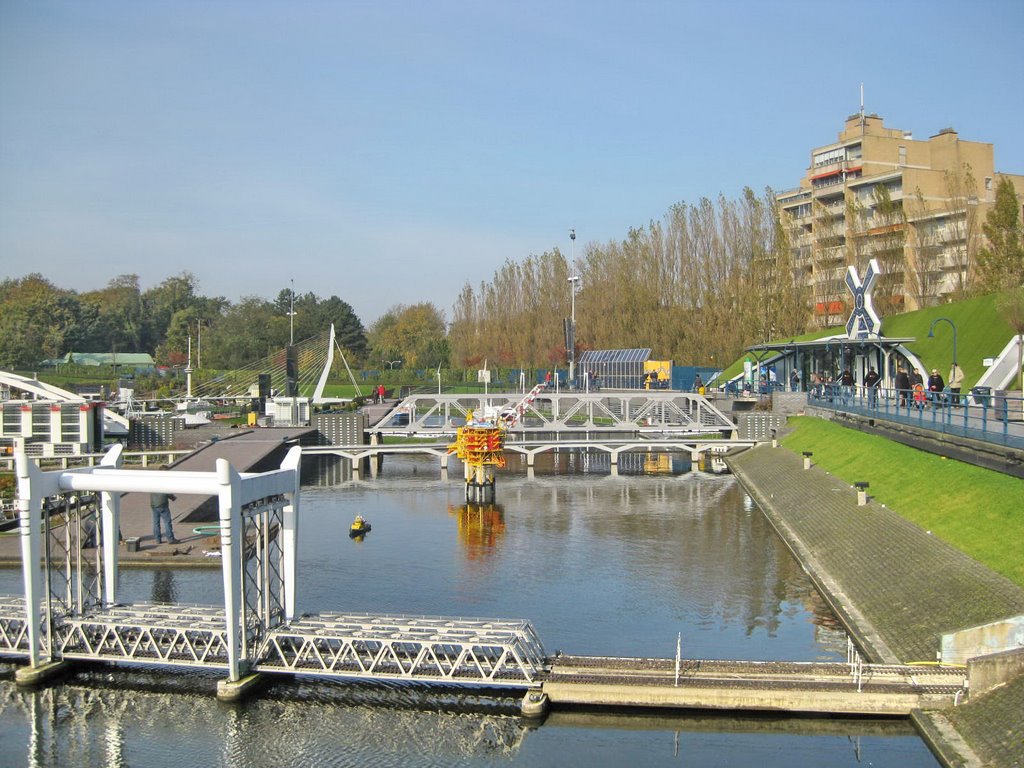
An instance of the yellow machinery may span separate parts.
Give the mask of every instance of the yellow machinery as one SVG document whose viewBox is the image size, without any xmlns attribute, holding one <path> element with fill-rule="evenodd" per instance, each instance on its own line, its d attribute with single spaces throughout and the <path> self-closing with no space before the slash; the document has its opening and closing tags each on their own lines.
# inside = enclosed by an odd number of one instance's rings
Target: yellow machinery
<svg viewBox="0 0 1024 768">
<path fill-rule="evenodd" d="M 505 467 L 505 458 L 503 452 L 505 437 L 505 430 L 500 421 L 478 421 L 474 419 L 473 412 L 468 412 L 466 425 L 457 429 L 456 443 L 449 445 L 448 452 L 453 453 L 463 462 L 466 485 L 466 501 L 472 503 L 493 503 L 495 498 L 494 483 L 494 467 Z"/>
</svg>

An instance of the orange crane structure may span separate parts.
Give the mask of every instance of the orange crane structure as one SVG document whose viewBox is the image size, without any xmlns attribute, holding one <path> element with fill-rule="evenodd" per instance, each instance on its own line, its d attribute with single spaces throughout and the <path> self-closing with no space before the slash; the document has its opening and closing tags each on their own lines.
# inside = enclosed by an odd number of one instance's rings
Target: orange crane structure
<svg viewBox="0 0 1024 768">
<path fill-rule="evenodd" d="M 467 415 L 466 424 L 457 429 L 456 442 L 448 446 L 448 454 L 454 453 L 463 462 L 466 487 L 466 502 L 471 503 L 493 503 L 495 499 L 495 468 L 505 467 L 504 445 L 507 429 L 515 425 L 525 412 L 526 408 L 547 385 L 541 383 L 532 389 L 516 406 L 497 415 L 488 414 L 484 407 L 484 418 L 476 418 L 471 410 Z"/>
</svg>

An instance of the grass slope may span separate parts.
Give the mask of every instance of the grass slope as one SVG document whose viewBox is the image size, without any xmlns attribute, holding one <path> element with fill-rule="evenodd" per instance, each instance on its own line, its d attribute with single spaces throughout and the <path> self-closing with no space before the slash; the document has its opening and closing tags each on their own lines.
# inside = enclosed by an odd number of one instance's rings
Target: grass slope
<svg viewBox="0 0 1024 768">
<path fill-rule="evenodd" d="M 794 417 L 788 422 L 795 429 L 782 440 L 783 445 L 796 452 L 812 451 L 814 463 L 847 482 L 868 481 L 870 497 L 1024 587 L 1024 480 L 948 459 L 812 417 Z"/>
</svg>

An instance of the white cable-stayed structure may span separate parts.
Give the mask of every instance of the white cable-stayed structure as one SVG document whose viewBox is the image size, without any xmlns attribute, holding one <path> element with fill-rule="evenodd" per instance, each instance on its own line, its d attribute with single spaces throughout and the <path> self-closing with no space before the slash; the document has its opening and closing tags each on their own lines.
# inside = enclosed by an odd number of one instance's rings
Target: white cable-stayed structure
<svg viewBox="0 0 1024 768">
<path fill-rule="evenodd" d="M 243 399 L 252 397 L 259 389 L 261 375 L 267 376 L 270 392 L 276 396 L 289 396 L 289 379 L 294 379 L 296 396 L 320 403 L 331 399 L 324 397 L 323 392 L 335 360 L 335 351 L 341 352 L 332 323 L 328 331 L 300 341 L 293 345 L 291 351 L 287 348 L 281 349 L 244 367 L 222 372 L 206 381 L 194 382 L 190 388 L 190 398 L 202 400 Z M 351 379 L 351 371 L 342 354 L 340 354 Z"/>
</svg>

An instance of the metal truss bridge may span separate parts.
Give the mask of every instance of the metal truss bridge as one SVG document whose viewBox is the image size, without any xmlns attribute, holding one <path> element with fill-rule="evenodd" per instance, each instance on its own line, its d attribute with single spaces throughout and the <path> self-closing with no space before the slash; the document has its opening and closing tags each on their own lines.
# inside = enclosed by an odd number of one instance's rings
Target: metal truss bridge
<svg viewBox="0 0 1024 768">
<path fill-rule="evenodd" d="M 423 683 L 472 684 L 494 687 L 530 687 L 544 669 L 544 651 L 529 622 L 474 619 L 327 613 L 307 616 L 269 628 L 247 666 L 249 672 L 352 679 L 392 679 Z M 65 616 L 51 626 L 55 659 L 78 660 L 225 670 L 229 665 L 229 642 L 225 610 L 216 607 L 138 603 L 93 609 L 82 615 Z M 24 599 L 0 598 L 0 655 L 30 657 Z"/>
<path fill-rule="evenodd" d="M 521 406 L 522 413 L 509 432 L 510 436 L 535 432 L 642 433 L 666 432 L 691 436 L 717 433 L 725 437 L 736 437 L 737 425 L 702 395 L 690 392 L 633 391 L 567 392 L 543 392 L 527 403 L 519 393 L 493 393 L 486 395 L 414 394 L 404 399 L 374 430 L 381 433 L 425 436 L 451 434 L 464 424 L 469 411 L 511 416 Z"/>
<path fill-rule="evenodd" d="M 0 655 L 27 658 L 30 666 L 19 670 L 20 682 L 34 682 L 56 665 L 71 660 L 227 670 L 225 698 L 234 698 L 229 686 L 256 672 L 341 678 L 392 679 L 438 684 L 531 687 L 544 669 L 545 655 L 540 641 L 529 622 L 521 621 L 330 613 L 296 615 L 296 552 L 299 498 L 299 447 L 291 449 L 278 471 L 238 474 L 221 458 L 215 472 L 122 470 L 120 446 L 113 448 L 99 466 L 43 472 L 23 454 L 18 455 L 20 537 L 25 597 L 0 597 Z M 119 602 L 116 596 L 120 494 L 127 492 L 195 494 L 218 497 L 225 607 Z"/>
</svg>

